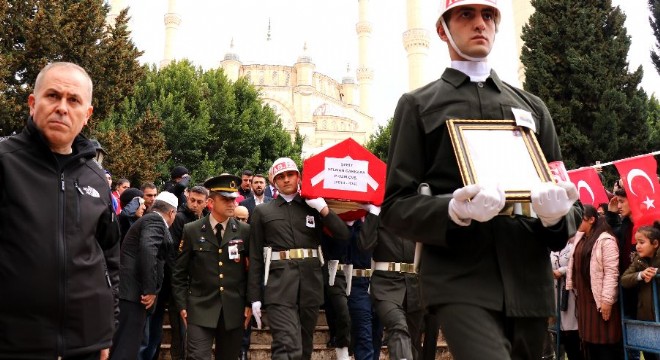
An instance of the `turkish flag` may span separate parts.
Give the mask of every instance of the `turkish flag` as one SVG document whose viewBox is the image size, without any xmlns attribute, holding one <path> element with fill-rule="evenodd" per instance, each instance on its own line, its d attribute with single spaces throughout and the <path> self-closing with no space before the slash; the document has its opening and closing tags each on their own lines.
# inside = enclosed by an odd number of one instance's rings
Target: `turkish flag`
<svg viewBox="0 0 660 360">
<path fill-rule="evenodd" d="M 641 226 L 653 224 L 653 221 L 660 220 L 660 186 L 657 175 L 657 163 L 653 156 L 649 154 L 631 158 L 625 159 L 614 162 L 615 165 L 621 177 L 630 207 L 635 232 Z"/>
<path fill-rule="evenodd" d="M 568 175 L 571 181 L 576 187 L 580 197 L 580 201 L 584 204 L 589 204 L 596 207 L 600 204 L 609 202 L 608 198 L 603 185 L 595 169 L 591 167 L 582 168 L 568 171 Z"/>
</svg>

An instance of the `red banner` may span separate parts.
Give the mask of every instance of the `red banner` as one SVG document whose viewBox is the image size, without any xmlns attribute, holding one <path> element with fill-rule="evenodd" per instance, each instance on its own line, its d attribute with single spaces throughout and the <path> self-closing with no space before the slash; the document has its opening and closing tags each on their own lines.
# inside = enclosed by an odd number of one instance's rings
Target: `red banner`
<svg viewBox="0 0 660 360">
<path fill-rule="evenodd" d="M 583 204 L 589 204 L 595 207 L 602 203 L 608 203 L 609 201 L 603 185 L 595 169 L 590 167 L 573 170 L 567 172 L 571 182 L 576 186 L 579 194 L 580 200 Z"/>
<path fill-rule="evenodd" d="M 656 220 L 660 220 L 660 185 L 657 174 L 657 162 L 651 154 L 622 160 L 613 162 L 621 176 L 624 189 L 625 189 L 631 212 L 632 220 L 634 224 L 635 230 L 641 226 L 650 225 Z"/>
</svg>

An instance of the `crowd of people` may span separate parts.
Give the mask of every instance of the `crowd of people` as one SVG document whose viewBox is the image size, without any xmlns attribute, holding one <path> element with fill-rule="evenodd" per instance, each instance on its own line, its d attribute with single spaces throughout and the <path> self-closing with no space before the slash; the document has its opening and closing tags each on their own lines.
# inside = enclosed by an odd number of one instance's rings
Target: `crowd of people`
<svg viewBox="0 0 660 360">
<path fill-rule="evenodd" d="M 610 194 L 610 202 L 597 206 L 585 205 L 581 223 L 576 234 L 561 251 L 551 253 L 554 277 L 558 294 L 559 310 L 559 338 L 568 359 L 624 359 L 621 317 L 650 321 L 655 321 L 655 311 L 653 301 L 652 282 L 660 266 L 660 219 L 651 225 L 642 226 L 634 230 L 626 190 L 618 185 Z M 629 359 L 640 359 L 640 351 L 626 350 Z M 643 351 L 645 360 L 658 360 L 660 355 Z"/>
<path fill-rule="evenodd" d="M 616 189 L 610 203 L 598 209 L 578 202 L 578 191 L 570 181 L 541 182 L 530 185 L 528 203 L 509 198 L 499 183 L 464 184 L 446 123 L 449 119 L 515 119 L 517 131 L 533 133 L 547 162 L 562 161 L 557 135 L 547 107 L 538 97 L 503 82 L 487 62 L 502 15 L 495 0 L 442 0 L 436 26 L 439 38 L 447 44 L 451 65 L 438 80 L 402 96 L 394 112 L 383 207 L 363 203 L 357 217 L 334 211 L 323 198 L 303 198 L 300 193 L 301 173 L 293 160 L 285 157 L 275 160 L 267 173 L 220 174 L 195 185 L 186 166 L 175 166 L 162 189 L 147 181 L 134 189 L 127 179 L 116 180 L 95 161 L 95 145 L 79 133 L 92 116 L 93 81 L 82 67 L 65 61 L 48 64 L 40 71 L 28 100 L 30 112 L 24 131 L 0 142 L 0 359 L 158 359 L 166 310 L 172 326 L 172 359 L 247 359 L 251 328 L 266 326 L 272 335 L 272 359 L 311 359 L 314 348 L 313 335 L 321 306 L 325 306 L 337 359 L 377 360 L 385 343 L 391 359 L 434 359 L 439 328 L 454 359 L 542 359 L 549 318 L 557 315 L 552 276 L 558 281 L 560 336 L 569 359 L 619 359 L 623 357 L 621 318 L 626 316 L 645 320 L 654 318 L 651 281 L 657 276 L 660 223 L 634 229 L 624 189 Z M 626 307 L 617 306 L 620 283 Z M 658 359 L 653 353 L 644 353 L 645 360 Z"/>
</svg>

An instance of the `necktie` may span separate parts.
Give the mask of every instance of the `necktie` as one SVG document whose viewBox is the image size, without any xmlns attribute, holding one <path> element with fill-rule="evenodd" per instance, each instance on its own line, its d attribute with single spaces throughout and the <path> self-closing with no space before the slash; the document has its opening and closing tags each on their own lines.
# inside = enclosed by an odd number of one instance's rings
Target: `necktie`
<svg viewBox="0 0 660 360">
<path fill-rule="evenodd" d="M 223 234 L 222 232 L 223 230 L 223 226 L 221 223 L 217 223 L 215 227 L 216 231 L 216 236 L 219 242 L 223 241 L 222 240 Z"/>
</svg>

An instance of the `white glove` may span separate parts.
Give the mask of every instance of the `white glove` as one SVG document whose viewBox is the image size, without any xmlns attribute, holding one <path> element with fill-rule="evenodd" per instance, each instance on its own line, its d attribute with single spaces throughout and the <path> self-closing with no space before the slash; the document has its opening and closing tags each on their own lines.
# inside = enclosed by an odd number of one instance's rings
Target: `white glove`
<svg viewBox="0 0 660 360">
<path fill-rule="evenodd" d="M 381 207 L 371 204 L 360 204 L 361 208 L 370 213 L 377 216 L 380 214 L 381 208 Z"/>
<path fill-rule="evenodd" d="M 545 227 L 553 226 L 559 222 L 570 210 L 572 206 L 579 197 L 576 187 L 572 182 L 561 181 L 556 184 L 549 182 L 540 183 L 533 188 L 531 192 L 532 208 Z"/>
<path fill-rule="evenodd" d="M 255 319 L 257 324 L 257 328 L 260 329 L 262 328 L 262 323 L 261 318 L 262 314 L 261 311 L 261 307 L 262 303 L 260 301 L 256 301 L 252 303 L 252 314 Z"/>
<path fill-rule="evenodd" d="M 449 204 L 449 216 L 455 223 L 462 226 L 466 226 L 470 225 L 472 219 L 481 222 L 485 222 L 491 219 L 501 211 L 505 204 L 505 193 L 499 186 L 495 187 L 491 186 L 483 186 L 474 184 L 455 190 Z"/>
<path fill-rule="evenodd" d="M 320 213 L 327 205 L 326 201 L 323 198 L 319 197 L 320 198 L 310 199 L 306 199 L 305 202 L 311 207 L 315 209 Z"/>
</svg>

